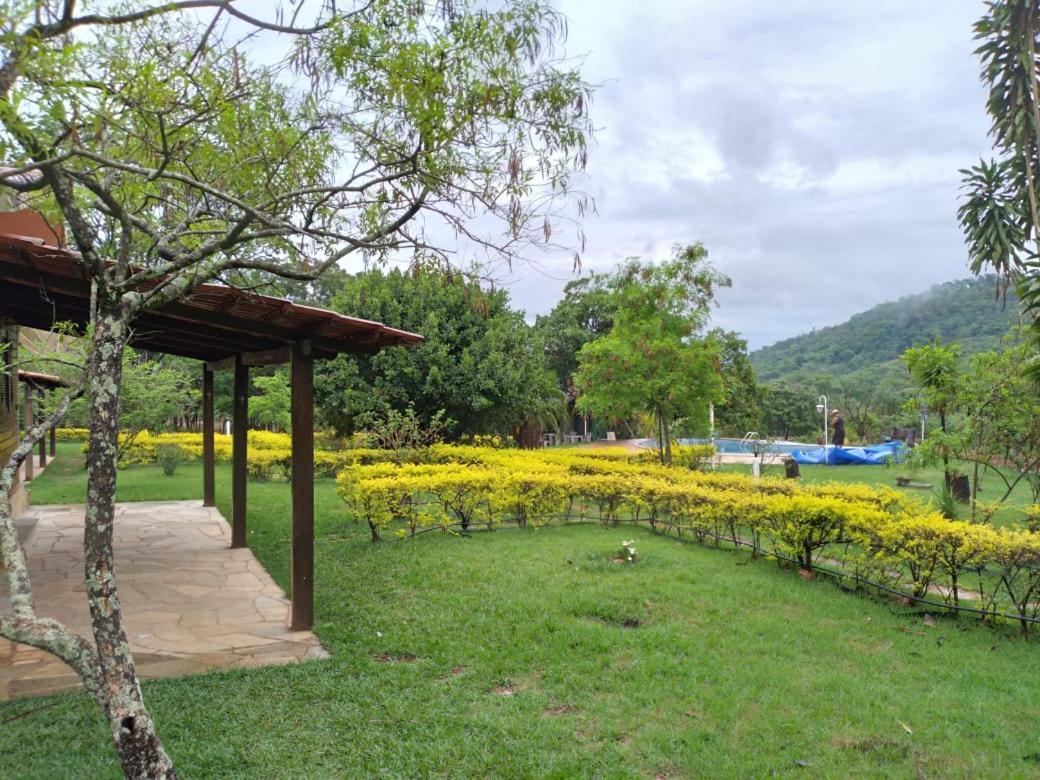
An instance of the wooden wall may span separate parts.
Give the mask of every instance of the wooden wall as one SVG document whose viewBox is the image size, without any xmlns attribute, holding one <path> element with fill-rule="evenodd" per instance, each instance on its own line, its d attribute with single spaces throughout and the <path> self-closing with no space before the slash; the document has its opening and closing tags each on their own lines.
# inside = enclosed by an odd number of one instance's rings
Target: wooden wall
<svg viewBox="0 0 1040 780">
<path fill-rule="evenodd" d="M 18 424 L 19 387 L 15 365 L 17 361 L 18 338 L 19 334 L 17 326 L 7 320 L 0 313 L 0 464 L 4 464 L 17 444 L 19 431 Z M 26 508 L 26 495 L 16 475 L 11 498 L 13 515 L 17 518 Z"/>
</svg>

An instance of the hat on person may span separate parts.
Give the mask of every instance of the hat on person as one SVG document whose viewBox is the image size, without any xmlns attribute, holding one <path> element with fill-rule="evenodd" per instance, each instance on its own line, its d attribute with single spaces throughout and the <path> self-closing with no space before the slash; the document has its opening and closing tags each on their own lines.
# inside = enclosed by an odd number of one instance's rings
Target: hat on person
<svg viewBox="0 0 1040 780">
<path fill-rule="evenodd" d="M 831 410 L 830 415 L 833 416 L 840 414 L 839 410 L 835 408 Z"/>
</svg>

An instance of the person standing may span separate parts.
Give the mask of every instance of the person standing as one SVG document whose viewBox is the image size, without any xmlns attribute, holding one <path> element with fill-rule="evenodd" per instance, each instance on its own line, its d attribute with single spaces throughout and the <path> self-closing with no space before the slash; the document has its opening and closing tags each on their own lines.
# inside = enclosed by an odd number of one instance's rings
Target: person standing
<svg viewBox="0 0 1040 780">
<path fill-rule="evenodd" d="M 832 445 L 843 448 L 845 440 L 845 426 L 843 417 L 838 409 L 834 409 L 831 413 L 831 423 L 833 431 L 832 440 Z"/>
</svg>

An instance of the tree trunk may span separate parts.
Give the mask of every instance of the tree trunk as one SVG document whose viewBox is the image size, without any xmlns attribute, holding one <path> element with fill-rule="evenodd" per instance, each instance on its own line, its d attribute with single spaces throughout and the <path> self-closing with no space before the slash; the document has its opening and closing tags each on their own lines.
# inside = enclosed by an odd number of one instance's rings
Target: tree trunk
<svg viewBox="0 0 1040 780">
<path fill-rule="evenodd" d="M 949 463 L 949 453 L 945 442 L 942 448 L 942 455 L 944 475 L 945 484 L 950 486 L 951 480 L 951 475 Z M 940 409 L 940 428 L 944 435 L 947 433 L 947 424 L 945 411 Z"/>
<path fill-rule="evenodd" d="M 124 631 L 113 556 L 113 529 L 118 447 L 120 388 L 123 355 L 128 334 L 128 316 L 119 300 L 107 301 L 99 294 L 88 377 L 90 417 L 87 500 L 84 537 L 85 581 L 94 637 L 107 704 L 105 712 L 124 773 L 129 778 L 172 778 L 176 776 L 173 764 L 165 752 L 144 704 L 132 654 Z"/>
<path fill-rule="evenodd" d="M 670 465 L 672 462 L 672 445 L 670 427 L 670 423 L 668 419 L 662 415 L 662 426 L 664 431 L 665 445 L 665 456 L 666 462 Z"/>
<path fill-rule="evenodd" d="M 653 418 L 657 425 L 657 458 L 661 463 L 665 463 L 665 428 L 660 425 L 660 409 L 654 409 L 653 414 Z"/>
</svg>

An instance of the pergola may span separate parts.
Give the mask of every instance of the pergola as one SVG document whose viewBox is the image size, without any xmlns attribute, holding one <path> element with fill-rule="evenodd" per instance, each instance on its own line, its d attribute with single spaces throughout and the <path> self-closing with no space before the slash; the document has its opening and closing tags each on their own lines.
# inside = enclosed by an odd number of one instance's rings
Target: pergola
<svg viewBox="0 0 1040 780">
<path fill-rule="evenodd" d="M 249 367 L 288 362 L 291 375 L 292 518 L 291 629 L 308 629 L 313 623 L 313 360 L 332 358 L 341 353 L 371 354 L 387 347 L 417 345 L 423 337 L 373 322 L 216 284 L 199 285 L 187 298 L 139 316 L 132 325 L 131 346 L 141 349 L 203 360 L 203 504 L 215 505 L 213 371 L 234 371 L 232 427 L 232 547 L 246 547 L 247 444 Z M 60 321 L 83 326 L 89 321 L 90 285 L 77 254 L 22 236 L 0 233 L 0 314 L 23 326 L 49 330 Z"/>
<path fill-rule="evenodd" d="M 44 373 L 29 371 L 19 369 L 16 377 L 23 385 L 24 390 L 23 411 L 26 430 L 34 424 L 34 410 L 33 395 L 60 387 L 66 387 L 67 383 L 60 377 Z M 39 455 L 41 468 L 45 467 L 47 460 L 47 442 L 46 437 L 39 441 Z M 34 467 L 33 460 L 30 456 L 25 462 L 25 481 L 31 481 L 34 476 Z M 51 427 L 49 432 L 50 444 L 50 457 L 56 454 L 55 428 Z"/>
</svg>

